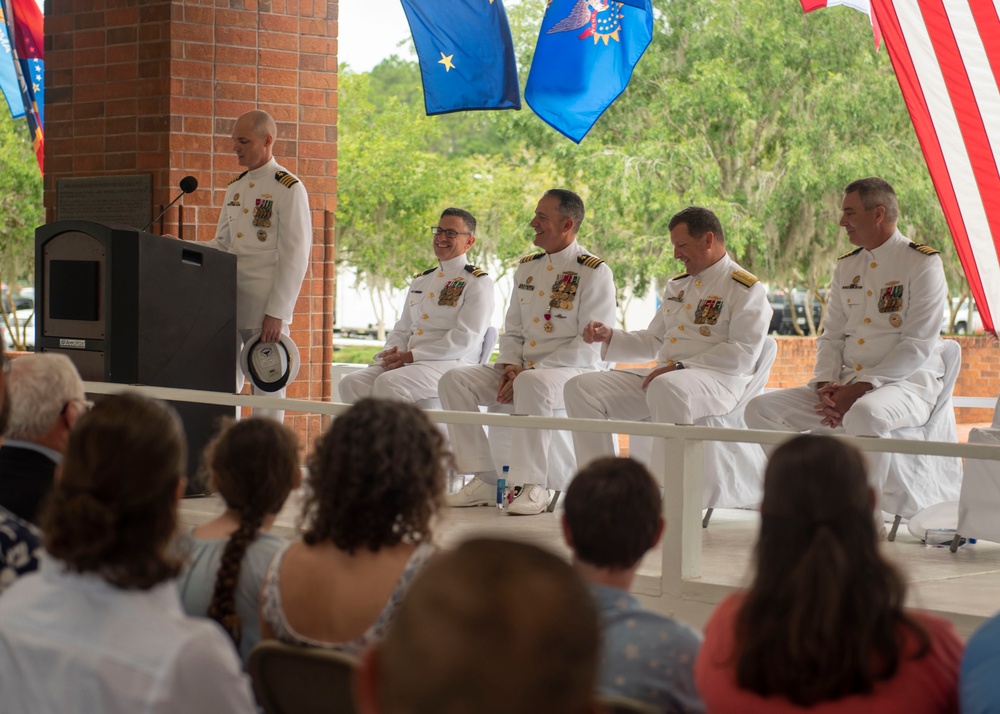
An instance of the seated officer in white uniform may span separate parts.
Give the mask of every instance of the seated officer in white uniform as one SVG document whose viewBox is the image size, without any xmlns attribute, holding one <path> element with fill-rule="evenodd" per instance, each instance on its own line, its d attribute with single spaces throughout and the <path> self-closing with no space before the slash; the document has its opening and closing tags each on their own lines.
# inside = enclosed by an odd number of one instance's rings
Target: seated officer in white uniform
<svg viewBox="0 0 1000 714">
<path fill-rule="evenodd" d="M 762 285 L 727 255 L 722 226 L 714 213 L 706 208 L 691 206 L 674 215 L 668 225 L 675 258 L 683 263 L 687 271 L 669 280 L 659 309 L 646 329 L 629 333 L 592 321 L 583 330 L 583 341 L 602 344 L 602 357 L 615 362 L 645 362 L 656 358 L 656 368 L 620 370 L 577 376 L 565 385 L 565 401 L 568 414 L 574 418 L 640 420 L 650 418 L 657 423 L 690 424 L 702 417 L 728 414 L 737 404 L 752 376 L 763 346 L 772 312 Z M 582 468 L 598 457 L 615 455 L 612 434 L 573 432 L 578 465 Z"/>
<path fill-rule="evenodd" d="M 580 335 L 583 325 L 591 319 L 611 322 L 615 314 L 615 292 L 611 270 L 599 259 L 589 254 L 575 241 L 584 213 L 584 203 L 576 193 L 561 189 L 551 189 L 539 200 L 531 225 L 535 232 L 534 244 L 544 251 L 522 258 L 515 273 L 513 294 L 499 341 L 500 352 L 495 368 L 481 365 L 453 369 L 440 380 L 439 389 L 442 405 L 448 410 L 477 411 L 480 405 L 513 404 L 515 414 L 552 416 L 554 411 L 563 409 L 563 386 L 570 377 L 605 367 L 596 345 L 587 344 Z M 550 458 L 551 431 L 535 429 L 513 429 L 508 480 L 523 487 L 508 512 L 527 516 L 545 511 L 551 499 L 548 489 L 564 490 L 577 467 Z M 462 490 L 447 497 L 451 506 L 474 506 L 495 504 L 497 475 L 483 427 L 476 425 L 448 425 L 458 471 L 477 475 Z"/>
<path fill-rule="evenodd" d="M 749 428 L 802 431 L 827 427 L 858 436 L 888 437 L 893 429 L 925 424 L 942 388 L 943 365 L 939 332 L 947 291 L 942 262 L 936 250 L 908 241 L 897 229 L 898 201 L 890 183 L 874 177 L 849 183 L 844 192 L 840 225 L 845 228 L 850 242 L 858 248 L 840 258 L 834 270 L 823 334 L 817 339 L 817 359 L 813 378 L 807 386 L 779 390 L 756 397 L 746 407 L 745 418 Z M 871 452 L 867 454 L 872 487 L 882 489 L 887 475 L 891 455 Z"/>
<path fill-rule="evenodd" d="M 416 275 L 410 287 L 401 316 L 388 336 L 384 351 L 375 357 L 381 362 L 345 376 L 339 384 L 341 402 L 354 403 L 366 397 L 390 399 L 413 402 L 438 396 L 438 379 L 447 371 L 462 364 L 478 364 L 484 335 L 494 308 L 494 283 L 485 272 L 466 262 L 466 252 L 475 242 L 476 219 L 468 212 L 457 208 L 447 208 L 432 231 L 434 252 L 439 261 L 438 265 Z"/>
<path fill-rule="evenodd" d="M 233 148 L 239 163 L 248 169 L 229 183 L 215 238 L 206 245 L 237 255 L 237 355 L 241 352 L 244 344 L 258 332 L 262 343 L 277 342 L 282 334 L 288 334 L 296 303 L 308 265 L 312 240 L 312 226 L 307 193 L 301 181 L 276 162 L 272 154 L 277 133 L 276 122 L 265 111 L 253 110 L 238 117 L 232 132 Z M 284 411 L 257 409 L 255 415 L 283 419 Z M 274 392 L 261 391 L 254 385 L 252 393 L 282 397 L 286 394 L 284 389 Z M 237 392 L 243 388 L 245 375 L 237 365 Z"/>
</svg>

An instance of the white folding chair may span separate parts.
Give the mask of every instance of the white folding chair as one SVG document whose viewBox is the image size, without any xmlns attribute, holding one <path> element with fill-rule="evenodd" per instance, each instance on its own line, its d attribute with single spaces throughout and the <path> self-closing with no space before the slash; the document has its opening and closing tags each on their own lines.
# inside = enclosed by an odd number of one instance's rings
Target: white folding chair
<svg viewBox="0 0 1000 714">
<path fill-rule="evenodd" d="M 942 502 L 958 500 L 962 481 L 962 460 L 957 457 L 918 455 L 894 453 L 891 457 L 886 480 L 881 496 L 881 509 L 896 516 L 887 539 L 893 540 L 902 519 L 911 517 L 923 509 Z M 961 366 L 961 347 L 956 340 L 942 340 L 941 354 L 945 369 L 942 379 L 942 390 L 927 422 L 923 426 L 895 429 L 890 434 L 891 438 L 928 441 L 958 442 L 953 400 L 953 391 Z"/>
<path fill-rule="evenodd" d="M 707 509 L 702 526 L 707 527 L 714 508 L 758 507 L 763 495 L 763 474 L 767 460 L 760 446 L 754 443 L 705 441 L 704 448 L 703 508 Z M 726 428 L 745 428 L 744 411 L 749 401 L 763 392 L 777 353 L 777 344 L 774 338 L 766 337 L 752 378 L 734 409 L 726 415 L 715 415 L 696 420 L 695 425 Z M 653 446 L 655 442 L 653 437 L 630 436 L 630 455 L 648 464 L 652 463 Z"/>
<path fill-rule="evenodd" d="M 964 473 L 959 500 L 957 532 L 951 548 L 952 552 L 956 551 L 961 538 L 976 538 L 1000 543 L 1000 477 L 1000 462 L 967 458 L 965 462 Z M 991 427 L 986 429 L 972 429 L 967 443 L 1000 446 L 1000 400 L 998 400 Z"/>
</svg>

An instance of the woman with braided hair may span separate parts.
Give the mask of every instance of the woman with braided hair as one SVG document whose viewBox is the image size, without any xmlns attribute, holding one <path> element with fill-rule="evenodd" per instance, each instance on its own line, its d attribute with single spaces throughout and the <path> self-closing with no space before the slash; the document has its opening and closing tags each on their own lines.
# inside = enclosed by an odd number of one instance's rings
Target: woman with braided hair
<svg viewBox="0 0 1000 714">
<path fill-rule="evenodd" d="M 169 548 L 177 526 L 177 503 L 184 492 L 185 443 L 177 414 L 164 404 L 133 394 L 108 395 L 74 424 L 54 488 L 41 514 L 45 548 L 39 573 L 18 579 L 0 598 L 0 688 L 3 712 L 99 712 L 103 714 L 207 714 L 255 712 L 249 686 L 231 642 L 215 623 L 183 615 L 174 581 L 181 564 Z"/>
<path fill-rule="evenodd" d="M 179 581 L 182 604 L 187 614 L 209 617 L 219 622 L 234 640 L 244 661 L 260 638 L 258 603 L 264 576 L 271 559 L 287 542 L 268 532 L 290 493 L 301 481 L 298 439 L 291 429 L 272 419 L 252 418 L 228 424 L 206 448 L 205 459 L 211 485 L 227 505 L 223 514 L 182 536 L 180 547 L 186 553 L 187 563 Z"/>
</svg>

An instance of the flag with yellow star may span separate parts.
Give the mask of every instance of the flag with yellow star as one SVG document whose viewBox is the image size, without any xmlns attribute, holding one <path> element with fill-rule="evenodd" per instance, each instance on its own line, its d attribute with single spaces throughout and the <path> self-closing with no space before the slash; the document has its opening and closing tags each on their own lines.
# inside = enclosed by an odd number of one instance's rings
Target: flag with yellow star
<svg viewBox="0 0 1000 714">
<path fill-rule="evenodd" d="M 580 143 L 603 113 L 626 89 L 634 68 L 652 39 L 652 0 L 551 0 L 546 9 L 525 89 L 525 101 L 541 119 L 576 143 Z"/>
<path fill-rule="evenodd" d="M 520 109 L 520 93 L 511 33 L 502 0 L 401 0 L 413 36 L 422 76 L 426 114 L 431 115 L 470 110 L 503 109 Z"/>
</svg>

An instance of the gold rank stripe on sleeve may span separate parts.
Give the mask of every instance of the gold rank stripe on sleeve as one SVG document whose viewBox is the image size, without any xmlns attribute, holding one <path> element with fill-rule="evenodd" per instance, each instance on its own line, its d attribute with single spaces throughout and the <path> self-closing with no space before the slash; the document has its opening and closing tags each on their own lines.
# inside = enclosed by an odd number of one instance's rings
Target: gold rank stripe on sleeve
<svg viewBox="0 0 1000 714">
<path fill-rule="evenodd" d="M 755 283 L 759 282 L 757 277 L 744 270 L 741 269 L 733 271 L 732 275 L 732 279 L 741 284 L 747 287 L 752 287 Z"/>
<path fill-rule="evenodd" d="M 427 275 L 437 270 L 436 266 L 421 272 L 415 273 L 413 277 L 415 278 Z"/>
<path fill-rule="evenodd" d="M 671 280 L 677 280 L 689 277 L 689 273 L 685 272 L 672 277 Z"/>
<path fill-rule="evenodd" d="M 929 246 L 912 242 L 908 245 L 911 248 L 922 254 L 930 256 L 931 255 L 935 255 L 941 252 Z"/>
<path fill-rule="evenodd" d="M 479 277 L 488 275 L 487 272 L 475 266 L 470 264 L 471 265 L 466 265 L 464 269 L 475 277 Z"/>
<path fill-rule="evenodd" d="M 249 172 L 245 171 L 230 181 L 229 186 L 238 181 L 246 175 Z"/>
<path fill-rule="evenodd" d="M 577 256 L 577 262 L 580 264 L 590 268 L 595 269 L 605 261 L 595 256 L 585 254 Z"/>
<path fill-rule="evenodd" d="M 289 188 L 300 181 L 293 175 L 285 171 L 277 171 L 275 174 L 275 180 Z"/>
<path fill-rule="evenodd" d="M 859 248 L 844 254 L 837 259 L 840 260 L 850 257 L 859 253 L 863 249 L 859 247 Z"/>
<path fill-rule="evenodd" d="M 544 251 L 543 252 L 533 254 L 521 257 L 518 263 L 525 263 L 542 258 L 547 254 Z"/>
</svg>

